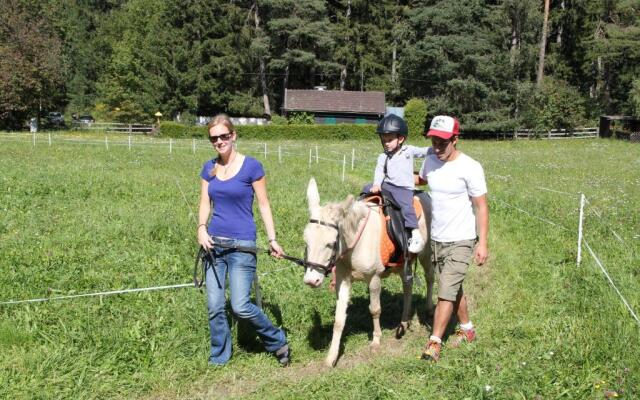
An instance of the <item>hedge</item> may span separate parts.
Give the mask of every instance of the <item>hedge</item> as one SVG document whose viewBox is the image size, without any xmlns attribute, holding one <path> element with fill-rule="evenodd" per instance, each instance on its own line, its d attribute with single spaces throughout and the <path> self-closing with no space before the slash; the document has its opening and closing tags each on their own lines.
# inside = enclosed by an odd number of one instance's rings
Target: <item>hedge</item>
<svg viewBox="0 0 640 400">
<path fill-rule="evenodd" d="M 236 126 L 237 134 L 243 139 L 255 139 L 259 140 L 274 139 L 295 139 L 328 140 L 346 139 L 353 140 L 370 140 L 375 139 L 375 125 L 371 124 L 364 125 L 348 124 L 339 124 L 335 125 L 248 125 Z M 190 126 L 172 122 L 161 122 L 159 136 L 170 138 L 204 138 L 207 134 L 206 126 Z"/>
</svg>

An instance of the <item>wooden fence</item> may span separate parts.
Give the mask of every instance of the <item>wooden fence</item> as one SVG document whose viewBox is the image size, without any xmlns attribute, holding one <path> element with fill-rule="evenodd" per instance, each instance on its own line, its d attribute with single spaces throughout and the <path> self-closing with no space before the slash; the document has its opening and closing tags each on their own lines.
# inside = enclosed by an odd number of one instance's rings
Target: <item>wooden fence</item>
<svg viewBox="0 0 640 400">
<path fill-rule="evenodd" d="M 84 130 L 101 131 L 107 133 L 112 132 L 117 133 L 140 134 L 156 134 L 157 130 L 154 125 L 138 124 L 116 123 L 99 123 L 95 122 L 91 123 L 77 122 L 73 122 L 73 130 Z"/>
<path fill-rule="evenodd" d="M 594 138 L 598 137 L 598 127 L 591 127 L 589 128 L 577 128 L 572 130 L 558 129 L 554 129 L 546 132 L 542 132 L 529 129 L 518 129 L 514 131 L 513 136 L 514 139 L 523 138 L 533 138 L 552 139 L 575 138 Z"/>
</svg>

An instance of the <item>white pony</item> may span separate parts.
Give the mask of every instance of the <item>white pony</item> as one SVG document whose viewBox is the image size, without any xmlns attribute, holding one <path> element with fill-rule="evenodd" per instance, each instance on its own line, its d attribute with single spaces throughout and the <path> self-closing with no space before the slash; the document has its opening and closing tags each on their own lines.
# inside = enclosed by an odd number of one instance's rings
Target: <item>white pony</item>
<svg viewBox="0 0 640 400">
<path fill-rule="evenodd" d="M 369 286 L 370 300 L 369 308 L 373 321 L 373 338 L 370 344 L 372 350 L 376 350 L 380 345 L 381 332 L 380 321 L 381 308 L 380 303 L 381 279 L 387 277 L 392 272 L 401 272 L 403 268 L 385 268 L 382 263 L 380 254 L 381 230 L 386 229 L 378 214 L 377 206 L 354 200 L 351 194 L 344 201 L 320 206 L 320 200 L 316 181 L 311 177 L 307 190 L 307 197 L 310 214 L 310 220 L 304 231 L 304 239 L 306 243 L 306 269 L 304 277 L 304 283 L 314 288 L 318 288 L 335 263 L 336 289 L 337 301 L 332 341 L 324 364 L 330 367 L 335 366 L 339 353 L 340 340 L 345 323 L 352 281 L 357 280 L 366 282 Z M 425 248 L 418 256 L 427 280 L 427 312 L 432 313 L 434 308 L 432 294 L 434 280 L 428 229 L 430 223 L 424 215 L 430 216 L 430 210 L 425 210 L 419 220 L 420 231 L 427 242 Z M 412 282 L 403 280 L 404 302 L 402 319 L 395 336 L 400 337 L 408 327 L 411 310 Z"/>
</svg>

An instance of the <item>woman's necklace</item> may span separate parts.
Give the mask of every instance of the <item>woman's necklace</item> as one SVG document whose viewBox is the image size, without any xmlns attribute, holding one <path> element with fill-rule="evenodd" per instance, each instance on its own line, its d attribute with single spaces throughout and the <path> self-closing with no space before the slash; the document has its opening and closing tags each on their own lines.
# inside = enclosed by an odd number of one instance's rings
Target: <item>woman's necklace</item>
<svg viewBox="0 0 640 400">
<path fill-rule="evenodd" d="M 234 151 L 233 152 L 228 161 L 224 165 L 219 163 L 218 164 L 222 167 L 223 177 L 226 178 L 227 176 L 227 172 L 228 168 L 232 165 L 235 160 L 237 153 L 238 152 Z"/>
</svg>

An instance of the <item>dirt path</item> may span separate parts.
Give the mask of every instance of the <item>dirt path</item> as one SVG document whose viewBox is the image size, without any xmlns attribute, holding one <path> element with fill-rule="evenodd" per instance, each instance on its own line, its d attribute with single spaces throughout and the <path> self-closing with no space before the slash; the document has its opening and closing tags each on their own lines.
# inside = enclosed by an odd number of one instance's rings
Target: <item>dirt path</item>
<svg viewBox="0 0 640 400">
<path fill-rule="evenodd" d="M 221 382 L 199 399 L 235 398 L 251 394 L 263 386 L 275 381 L 284 383 L 285 385 L 294 384 L 300 381 L 327 373 L 332 370 L 324 365 L 324 358 L 301 364 L 295 363 L 291 366 L 283 369 L 265 379 L 259 381 L 253 380 L 236 380 L 232 382 Z M 356 351 L 342 354 L 334 370 L 348 370 L 376 359 L 383 358 L 394 358 L 406 356 L 407 352 L 418 354 L 420 350 L 411 344 L 420 338 L 425 338 L 426 332 L 425 327 L 419 325 L 417 320 L 414 320 L 411 328 L 401 340 L 394 339 L 393 331 L 384 331 L 382 344 L 378 350 L 372 352 L 368 346 L 363 346 Z M 220 387 L 225 388 L 220 391 Z"/>
</svg>

